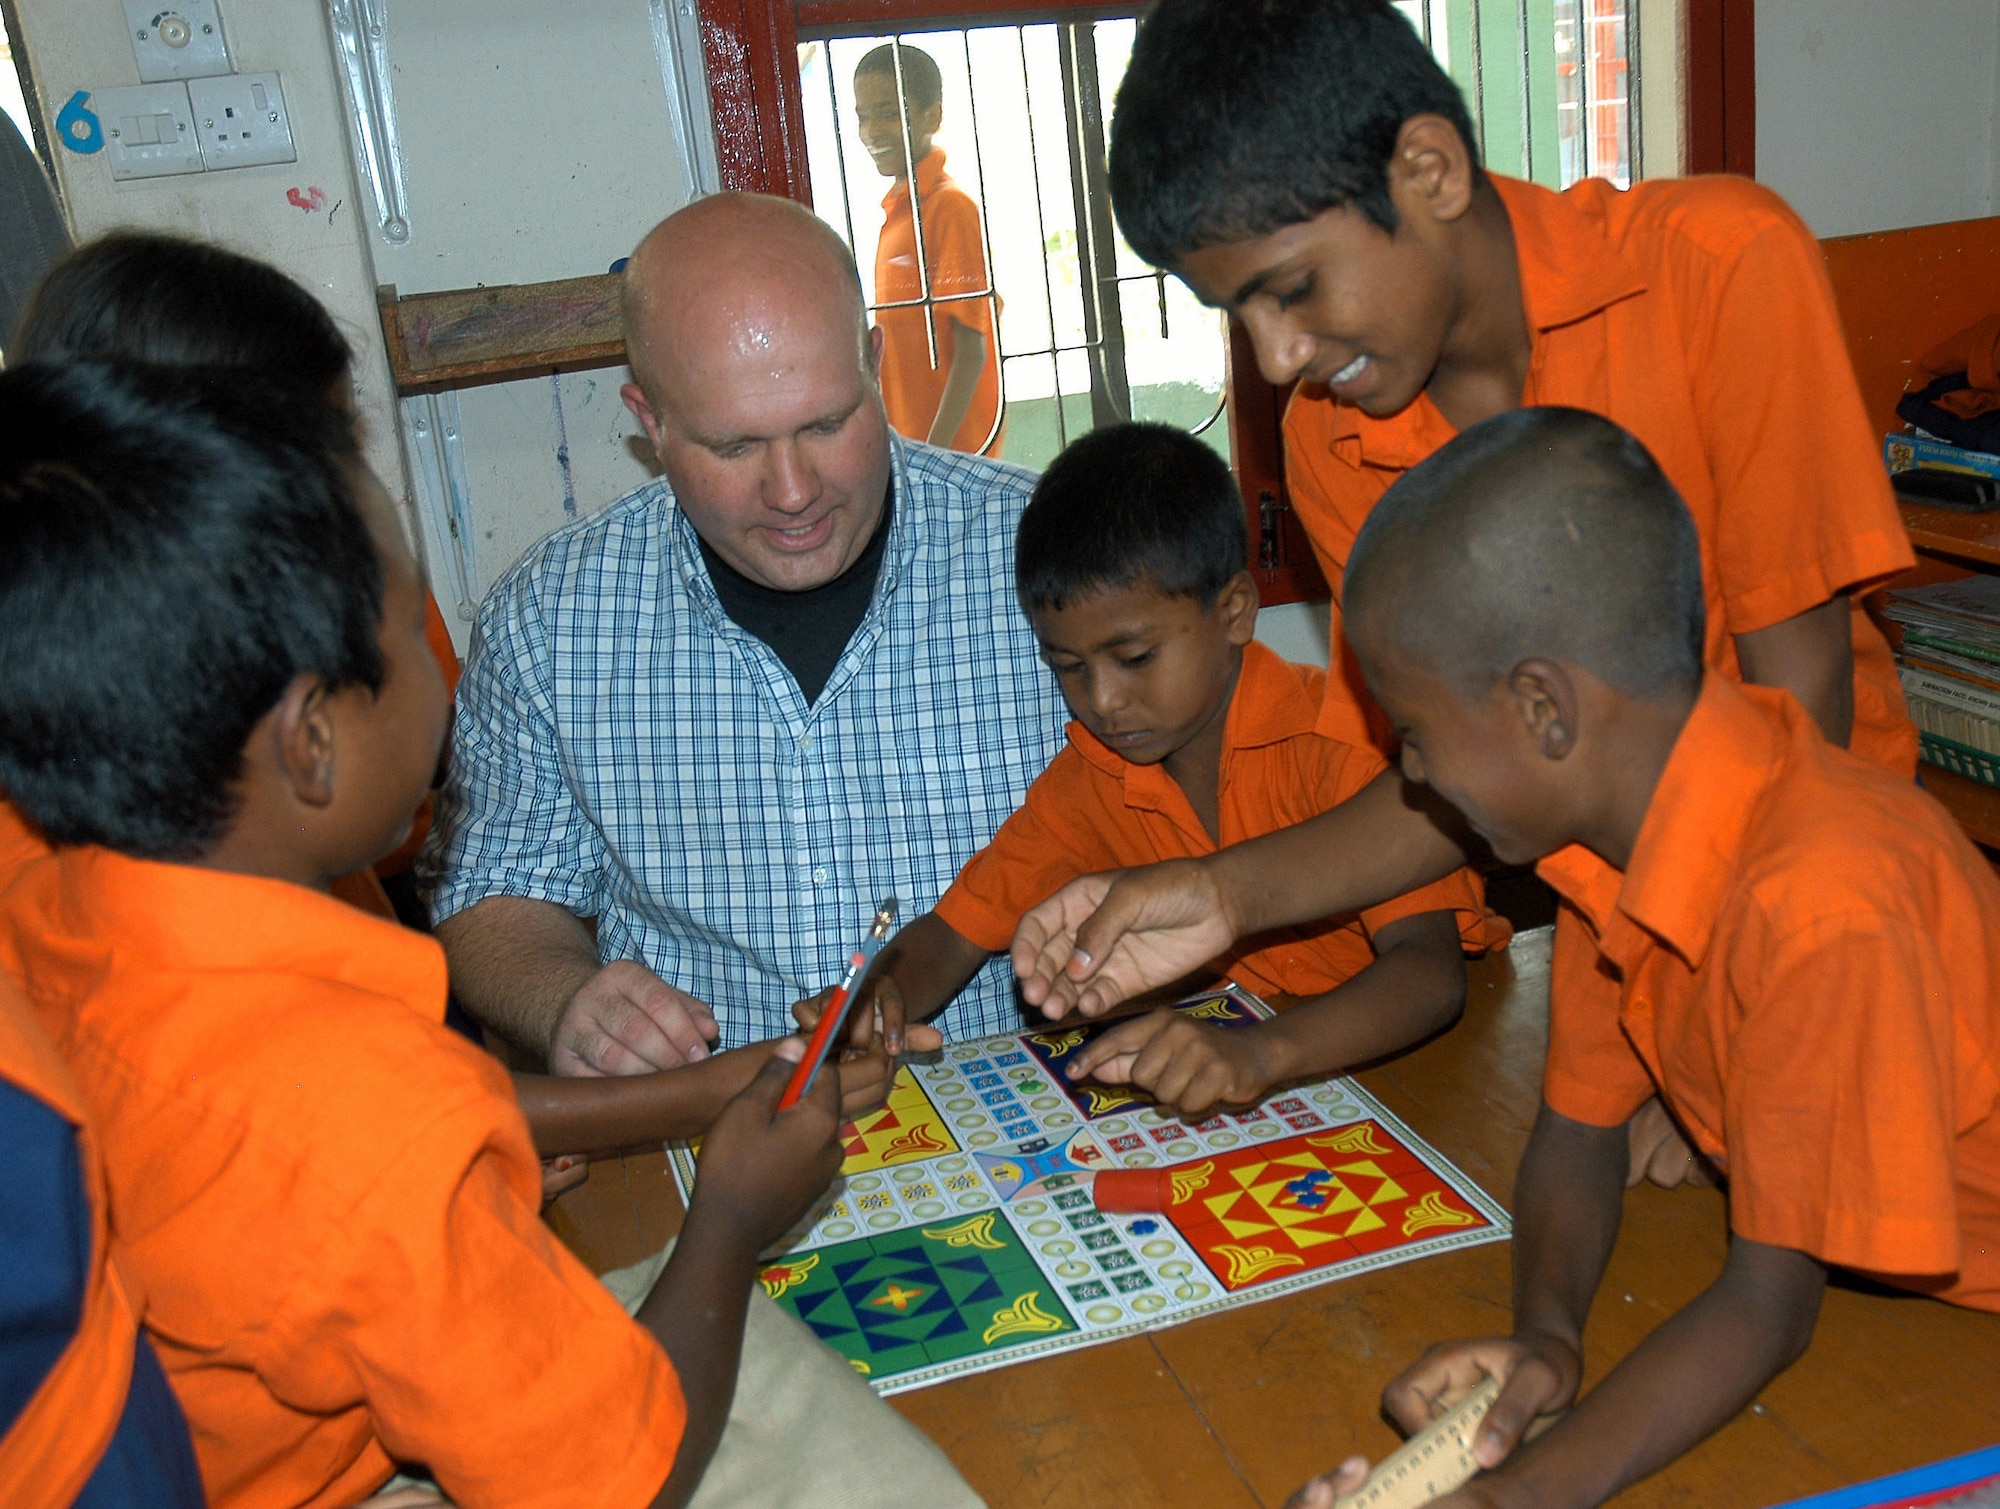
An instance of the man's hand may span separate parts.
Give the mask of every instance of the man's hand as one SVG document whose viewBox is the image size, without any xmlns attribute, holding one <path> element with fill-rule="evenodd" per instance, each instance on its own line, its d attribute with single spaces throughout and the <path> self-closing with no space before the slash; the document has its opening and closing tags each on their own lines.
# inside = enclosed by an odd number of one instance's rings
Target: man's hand
<svg viewBox="0 0 2000 1509">
<path fill-rule="evenodd" d="M 1400 1429 L 1410 1436 L 1430 1424 L 1490 1376 L 1499 1379 L 1503 1387 L 1474 1436 L 1473 1453 L 1482 1469 L 1490 1470 L 1508 1457 L 1539 1417 L 1558 1415 L 1573 1402 L 1581 1380 L 1582 1360 L 1577 1350 L 1550 1336 L 1525 1336 L 1445 1343 L 1435 1346 L 1384 1390 L 1383 1407 Z"/>
<path fill-rule="evenodd" d="M 638 962 L 621 960 L 605 964 L 569 999 L 553 1035 L 549 1060 L 551 1073 L 561 1076 L 633 1075 L 676 1068 L 707 1058 L 720 1030 L 708 1005 L 667 984 Z"/>
<path fill-rule="evenodd" d="M 872 978 L 864 981 L 860 998 L 850 1011 L 846 1029 L 847 1045 L 856 1051 L 868 1051 L 879 1036 L 889 1056 L 897 1057 L 906 1052 L 930 1052 L 942 1047 L 942 1033 L 925 1023 L 908 1023 L 904 997 L 894 979 Z M 836 987 L 830 987 L 809 998 L 793 1004 L 794 1018 L 808 1035 L 816 1028 L 827 1001 Z"/>
<path fill-rule="evenodd" d="M 1123 1001 L 1181 979 L 1224 953 L 1238 935 L 1226 902 L 1209 869 L 1199 861 L 1176 860 L 1122 872 L 1101 873 L 1075 879 L 1022 918 L 1012 946 L 1012 962 L 1026 1000 L 1053 1021 L 1074 1010 L 1086 1017 L 1098 1016 Z"/>
<path fill-rule="evenodd" d="M 1664 1188 L 1674 1188 L 1684 1183 L 1693 1187 L 1707 1187 L 1714 1183 L 1705 1166 L 1681 1134 L 1657 1096 L 1647 1101 L 1628 1123 L 1629 1167 L 1624 1186 L 1630 1190 L 1646 1179 Z"/>
<path fill-rule="evenodd" d="M 841 1124 L 841 1072 L 834 1064 L 824 1065 L 806 1095 L 794 1106 L 781 1112 L 777 1106 L 805 1048 L 797 1037 L 781 1040 L 754 1080 L 726 1106 L 707 1135 L 702 1148 L 703 1177 L 697 1182 L 688 1221 L 719 1221 L 738 1234 L 750 1254 L 759 1252 L 790 1228 L 824 1190 L 838 1170 L 842 1158 L 836 1134 Z"/>
<path fill-rule="evenodd" d="M 1162 1009 L 1113 1027 L 1088 1044 L 1065 1068 L 1071 1081 L 1089 1077 L 1106 1084 L 1135 1084 L 1185 1119 L 1197 1120 L 1218 1103 L 1241 1105 L 1258 1100 L 1273 1082 L 1259 1048 L 1257 1028 L 1227 1029 L 1196 1021 L 1172 1010 Z"/>
</svg>

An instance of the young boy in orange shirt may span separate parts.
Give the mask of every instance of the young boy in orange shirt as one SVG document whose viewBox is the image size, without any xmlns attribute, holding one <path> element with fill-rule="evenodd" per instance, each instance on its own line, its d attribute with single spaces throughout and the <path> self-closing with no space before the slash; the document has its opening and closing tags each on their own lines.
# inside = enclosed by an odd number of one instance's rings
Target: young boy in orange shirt
<svg viewBox="0 0 2000 1509">
<path fill-rule="evenodd" d="M 1690 513 L 1636 439 L 1608 421 L 1573 409 L 1523 410 L 1477 425 L 1410 472 L 1380 503 L 1357 537 L 1346 583 L 1349 636 L 1371 691 L 1403 737 L 1403 770 L 1457 806 L 1506 860 L 1538 863 L 1620 972 L 1614 998 L 1553 988 L 1543 1107 L 1517 1175 L 1513 1335 L 1436 1347 L 1387 1389 L 1386 1406 L 1410 1430 L 1490 1374 L 1505 1384 L 1474 1445 L 1489 1473 L 1438 1506 L 1594 1506 L 1672 1460 L 1734 1416 L 1809 1345 L 1830 1265 L 1981 1310 L 2000 1311 L 2000 880 L 1947 814 L 1913 784 L 1830 744 L 1796 700 L 1705 668 L 1699 541 Z M 1530 1422 L 1570 1406 L 1580 1384 L 1582 1331 L 1619 1229 L 1626 1118 L 1656 1092 L 1728 1182 L 1732 1244 L 1720 1277 L 1623 1360 L 1541 1438 L 1515 1449 Z M 1365 1468 L 1355 1460 L 1301 1497 L 1322 1506 Z"/>
<path fill-rule="evenodd" d="M 632 1320 L 538 1220 L 538 1172 L 525 1121 L 500 1066 L 442 1026 L 446 967 L 435 941 L 333 901 L 326 887 L 401 842 L 434 770 L 448 703 L 424 635 L 423 589 L 386 495 L 359 463 L 347 419 L 318 393 L 197 373 L 73 363 L 0 375 L 0 782 L 56 852 L 22 871 L 0 902 L 0 970 L 22 982 L 80 1088 L 109 1180 L 113 1248 L 187 1414 L 208 1495 L 217 1506 L 352 1504 L 406 1463 L 423 1463 L 455 1504 L 640 1505 L 685 1503 L 710 1466 L 736 1391 L 745 1332 L 758 1252 L 801 1213 L 837 1168 L 838 1068 L 793 1111 L 775 1109 L 801 1045 L 782 1042 L 706 1133 L 704 1175 L 671 1260 Z M 779 1370 L 863 1390 L 850 1468 L 943 1464 L 831 1354 L 798 1331 Z M 843 1403 L 819 1386 L 799 1435 Z"/>
<path fill-rule="evenodd" d="M 885 972 L 916 1017 L 938 1010 L 1010 939 L 1022 914 L 1075 875 L 1201 853 L 1315 816 L 1360 790 L 1385 767 L 1379 754 L 1314 732 L 1323 673 L 1285 662 L 1253 639 L 1259 597 L 1248 571 L 1244 507 L 1226 464 L 1198 439 L 1168 426 L 1129 423 L 1098 430 L 1069 447 L 1042 476 L 1017 531 L 1017 591 L 1072 714 L 1068 745 L 1029 789 L 1022 807 L 969 863 L 932 911 L 894 940 Z M 1229 1031 L 1164 1010 L 1112 1027 L 1078 1054 L 1070 1075 L 1138 1085 L 1187 1116 L 1255 1100 L 1275 1084 L 1394 1053 L 1453 1024 L 1464 1004 L 1463 948 L 1483 949 L 1488 925 L 1476 882 L 1464 871 L 1380 906 L 1259 937 L 1213 961 L 1212 970 L 1260 993 L 1308 997 L 1273 1021 Z"/>
<path fill-rule="evenodd" d="M 1001 448 L 1000 405 L 1001 379 L 996 327 L 999 301 L 991 286 L 980 205 L 946 173 L 944 150 L 932 142 L 943 121 L 942 79 L 935 60 L 919 48 L 897 42 L 874 48 L 857 64 L 854 87 L 858 132 L 878 170 L 894 182 L 882 202 L 885 217 L 875 255 L 875 321 L 885 335 L 879 377 L 885 411 L 891 426 L 906 437 L 962 452 L 997 455 Z M 924 255 L 919 269 L 918 214 Z M 921 306 L 927 293 L 934 308 Z"/>
</svg>

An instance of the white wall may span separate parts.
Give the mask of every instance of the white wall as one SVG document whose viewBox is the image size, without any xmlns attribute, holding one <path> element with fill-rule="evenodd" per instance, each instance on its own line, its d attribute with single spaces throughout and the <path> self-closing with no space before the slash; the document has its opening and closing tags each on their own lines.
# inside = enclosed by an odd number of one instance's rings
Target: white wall
<svg viewBox="0 0 2000 1509">
<path fill-rule="evenodd" d="M 476 8 L 440 0 L 398 0 L 387 7 L 393 100 L 405 160 L 410 238 L 400 246 L 386 240 L 353 164 L 345 101 L 322 0 L 220 0 L 235 70 L 281 72 L 299 155 L 295 164 L 113 184 L 105 156 L 57 150 L 57 168 L 76 232 L 83 238 L 117 225 L 137 225 L 209 237 L 282 266 L 326 301 L 359 353 L 360 402 L 372 465 L 403 498 L 414 537 L 425 545 L 434 589 L 463 650 L 472 603 L 460 613 L 453 545 L 405 464 L 374 296 L 378 283 L 394 283 L 402 294 L 603 273 L 654 223 L 688 200 L 700 173 L 713 173 L 703 82 L 695 76 L 695 117 L 684 117 L 672 42 L 653 25 L 671 7 L 642 0 L 565 0 L 558 17 L 543 0 L 488 0 Z M 473 600 L 530 543 L 569 516 L 602 507 L 649 475 L 617 393 L 625 369 L 610 369 L 465 389 L 457 395 L 470 527 Z M 139 82 L 117 0 L 18 0 L 22 36 L 49 122 L 72 94 Z M 301 211 L 286 193 L 320 188 L 326 208 Z M 567 441 L 568 484 L 557 455 Z"/>
<path fill-rule="evenodd" d="M 2000 131 L 1996 131 L 1996 108 L 2000 108 L 2000 0 L 1760 0 L 1756 10 L 1757 177 L 1787 198 L 1821 237 L 1993 215 L 2000 178 Z"/>
<path fill-rule="evenodd" d="M 356 374 L 370 462 L 395 492 L 406 492 L 393 417 L 392 392 L 374 296 L 376 279 L 360 228 L 364 213 L 349 156 L 341 101 L 321 7 L 315 0 L 224 1 L 225 32 L 237 72 L 279 71 L 299 157 L 291 164 L 116 183 L 111 180 L 107 153 L 80 155 L 57 146 L 56 167 L 73 228 L 81 240 L 118 225 L 136 225 L 208 238 L 281 265 L 324 301 L 358 352 Z M 77 90 L 96 91 L 140 82 L 119 4 L 103 0 L 17 0 L 20 34 L 12 40 L 32 60 L 49 140 L 58 140 L 53 117 Z M 301 210 L 286 197 L 295 188 L 308 200 L 315 187 L 324 197 L 324 208 Z"/>
</svg>

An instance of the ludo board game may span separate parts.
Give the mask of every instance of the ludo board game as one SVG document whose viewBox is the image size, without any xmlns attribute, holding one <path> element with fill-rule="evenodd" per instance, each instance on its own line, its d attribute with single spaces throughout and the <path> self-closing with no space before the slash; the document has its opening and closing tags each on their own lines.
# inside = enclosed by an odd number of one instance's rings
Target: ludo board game
<svg viewBox="0 0 2000 1509">
<path fill-rule="evenodd" d="M 1503 1210 L 1350 1079 L 1332 1078 L 1281 1089 L 1253 1108 L 1188 1124 L 1127 1088 L 1066 1081 L 1061 1066 L 1099 1028 L 1064 1027 L 947 1045 L 932 1063 L 904 1063 L 884 1109 L 844 1129 L 846 1161 L 826 1195 L 766 1256 L 762 1286 L 886 1394 L 1167 1325 L 1436 1252 L 1506 1238 L 1511 1227 Z M 1095 1208 L 1089 1175 L 1115 1168 L 1165 1169 L 1159 1213 L 1109 1215 Z M 1271 1015 L 1255 997 L 1232 986 L 1178 1004 L 1175 1009 L 1228 1029 Z M 673 1143 L 671 1163 L 685 1199 L 696 1177 L 695 1149 Z"/>
</svg>

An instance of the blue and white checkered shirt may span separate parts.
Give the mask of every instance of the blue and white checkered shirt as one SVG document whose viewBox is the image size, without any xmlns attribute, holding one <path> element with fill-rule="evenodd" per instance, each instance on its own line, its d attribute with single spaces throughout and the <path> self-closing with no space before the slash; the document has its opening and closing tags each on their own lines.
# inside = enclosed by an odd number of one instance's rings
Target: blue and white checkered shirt
<svg viewBox="0 0 2000 1509">
<path fill-rule="evenodd" d="M 870 609 L 811 707 L 777 655 L 725 615 L 688 522 L 658 480 L 538 543 L 486 596 L 459 691 L 450 775 L 420 872 L 438 921 L 496 894 L 550 901 L 597 922 L 601 959 L 635 959 L 713 1007 L 728 1048 L 793 1030 L 790 1003 L 833 983 L 882 895 L 899 895 L 905 921 L 926 912 L 1007 817 L 1062 744 L 1066 712 L 1014 595 L 1014 535 L 1034 478 L 1019 468 L 892 439 L 896 502 Z M 1007 961 L 994 959 L 936 1023 L 951 1038 L 1018 1030 L 1021 1025 Z"/>
</svg>

